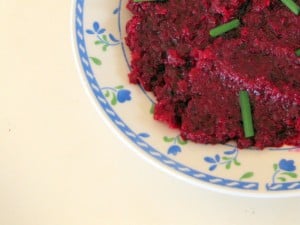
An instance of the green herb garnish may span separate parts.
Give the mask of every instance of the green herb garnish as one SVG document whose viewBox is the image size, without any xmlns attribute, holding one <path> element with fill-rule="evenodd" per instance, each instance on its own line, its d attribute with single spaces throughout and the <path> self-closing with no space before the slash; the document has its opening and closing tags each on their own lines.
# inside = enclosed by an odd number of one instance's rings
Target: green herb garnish
<svg viewBox="0 0 300 225">
<path fill-rule="evenodd" d="M 239 100 L 241 109 L 243 125 L 244 129 L 244 133 L 246 138 L 252 137 L 254 136 L 254 132 L 252 116 L 250 103 L 248 91 L 240 91 L 239 96 Z"/>
<path fill-rule="evenodd" d="M 216 37 L 221 35 L 227 32 L 237 28 L 240 26 L 240 22 L 239 19 L 235 19 L 229 22 L 218 26 L 210 30 L 210 34 L 212 37 Z"/>
<path fill-rule="evenodd" d="M 300 6 L 292 0 L 281 0 L 281 2 L 287 6 L 294 14 L 299 15 L 300 13 Z"/>
<path fill-rule="evenodd" d="M 300 57 L 300 48 L 295 51 L 296 56 Z"/>
</svg>

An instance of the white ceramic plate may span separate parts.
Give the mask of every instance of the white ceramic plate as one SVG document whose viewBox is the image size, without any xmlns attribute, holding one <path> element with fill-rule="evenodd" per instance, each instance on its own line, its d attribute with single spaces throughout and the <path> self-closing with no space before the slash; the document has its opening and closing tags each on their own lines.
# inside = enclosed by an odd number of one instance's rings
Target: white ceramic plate
<svg viewBox="0 0 300 225">
<path fill-rule="evenodd" d="M 80 68 L 80 75 L 86 88 L 100 112 L 119 137 L 133 149 L 146 159 L 162 169 L 184 180 L 202 187 L 227 193 L 249 196 L 264 197 L 275 197 L 300 196 L 300 160 L 299 149 L 295 147 L 289 147 L 278 149 L 267 149 L 263 151 L 249 150 L 240 151 L 235 147 L 235 143 L 229 143 L 225 145 L 203 145 L 186 142 L 181 139 L 177 130 L 170 129 L 165 125 L 153 120 L 152 111 L 155 100 L 151 95 L 138 86 L 129 84 L 127 76 L 129 69 L 130 55 L 124 43 L 126 21 L 130 18 L 130 14 L 126 9 L 127 0 L 74 0 L 72 23 L 73 40 L 75 49 L 76 59 Z"/>
</svg>

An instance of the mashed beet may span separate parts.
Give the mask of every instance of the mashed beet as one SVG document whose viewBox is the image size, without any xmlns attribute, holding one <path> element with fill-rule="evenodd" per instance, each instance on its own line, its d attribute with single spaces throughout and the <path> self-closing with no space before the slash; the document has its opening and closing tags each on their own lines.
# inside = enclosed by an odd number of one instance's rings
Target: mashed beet
<svg viewBox="0 0 300 225">
<path fill-rule="evenodd" d="M 152 91 L 156 97 L 157 101 L 154 114 L 155 119 L 165 122 L 172 128 L 179 128 L 183 138 L 201 143 L 224 143 L 230 140 L 236 140 L 239 147 L 244 148 L 251 146 L 262 148 L 269 146 L 280 146 L 284 144 L 300 145 L 300 57 L 296 57 L 295 50 L 300 48 L 300 17 L 294 14 L 279 0 L 171 0 L 164 2 L 149 2 L 135 3 L 130 0 L 127 7 L 133 14 L 132 20 L 128 21 L 126 42 L 132 52 L 131 71 L 129 75 L 130 82 L 140 84 L 148 91 Z M 247 90 L 250 96 L 255 132 L 254 138 L 245 138 L 242 123 L 238 95 L 241 90 Z M 209 33 L 210 29 L 236 18 L 240 19 L 242 26 L 217 38 L 210 37 Z M 300 4 L 300 0 L 294 1 Z"/>
</svg>

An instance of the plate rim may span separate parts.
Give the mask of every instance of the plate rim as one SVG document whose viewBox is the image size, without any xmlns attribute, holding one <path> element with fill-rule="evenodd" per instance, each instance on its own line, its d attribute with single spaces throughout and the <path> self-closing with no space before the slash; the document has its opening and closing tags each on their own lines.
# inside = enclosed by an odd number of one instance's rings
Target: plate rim
<svg viewBox="0 0 300 225">
<path fill-rule="evenodd" d="M 136 143 L 129 139 L 114 122 L 99 102 L 92 88 L 85 70 L 82 64 L 82 57 L 80 54 L 79 44 L 77 39 L 78 37 L 77 27 L 78 17 L 77 10 L 78 12 L 78 4 L 82 4 L 84 6 L 85 0 L 72 0 L 71 15 L 70 26 L 72 50 L 79 78 L 84 89 L 92 104 L 106 125 L 126 146 L 146 161 L 155 167 L 176 178 L 198 187 L 211 191 L 235 196 L 261 198 L 283 198 L 299 196 L 300 192 L 297 190 L 273 192 L 268 191 L 262 192 L 259 190 L 252 190 L 233 188 L 223 185 L 218 185 L 203 181 L 185 173 L 179 171 L 167 165 L 154 157 L 150 157 L 148 152 L 145 151 L 138 148 Z M 91 65 L 89 65 L 92 75 L 94 75 Z M 180 164 L 182 164 L 175 160 L 171 159 L 170 160 Z M 82 32 L 84 44 L 85 43 L 84 34 Z M 84 11 L 84 7 L 82 9 L 82 15 Z M 199 171 L 201 173 L 207 174 L 206 173 Z M 87 53 L 86 47 L 84 45 L 86 51 Z M 82 27 L 84 24 L 84 20 L 83 22 Z M 183 165 L 188 168 L 190 167 Z"/>
</svg>

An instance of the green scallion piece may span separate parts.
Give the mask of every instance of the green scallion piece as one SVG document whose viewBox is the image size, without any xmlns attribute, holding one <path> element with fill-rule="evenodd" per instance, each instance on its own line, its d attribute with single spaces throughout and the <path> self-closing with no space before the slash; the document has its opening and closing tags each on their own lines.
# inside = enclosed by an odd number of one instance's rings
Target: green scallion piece
<svg viewBox="0 0 300 225">
<path fill-rule="evenodd" d="M 217 37 L 227 32 L 237 28 L 240 26 L 240 22 L 239 19 L 235 19 L 229 22 L 218 26 L 210 30 L 210 35 L 213 37 Z"/>
<path fill-rule="evenodd" d="M 300 48 L 295 51 L 296 56 L 300 57 Z"/>
<path fill-rule="evenodd" d="M 300 7 L 297 3 L 292 0 L 281 0 L 281 2 L 289 8 L 294 14 L 299 15 L 300 13 Z"/>
<path fill-rule="evenodd" d="M 239 96 L 240 105 L 242 117 L 244 132 L 246 138 L 252 137 L 254 136 L 254 132 L 252 116 L 250 103 L 248 91 L 240 91 Z"/>
</svg>

